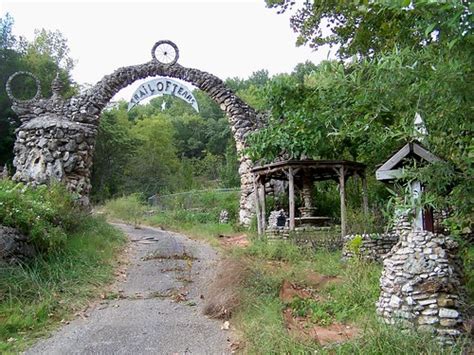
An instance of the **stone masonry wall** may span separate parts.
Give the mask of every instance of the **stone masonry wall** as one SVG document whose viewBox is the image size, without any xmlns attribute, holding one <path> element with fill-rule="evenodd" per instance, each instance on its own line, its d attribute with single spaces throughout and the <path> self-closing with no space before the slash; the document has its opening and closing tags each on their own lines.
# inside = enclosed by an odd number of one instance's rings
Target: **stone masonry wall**
<svg viewBox="0 0 474 355">
<path fill-rule="evenodd" d="M 344 259 L 347 259 L 356 256 L 372 261 L 380 262 L 398 241 L 400 237 L 395 233 L 387 233 L 385 234 L 373 233 L 371 234 L 356 234 L 346 235 L 344 238 L 342 255 Z"/>
<path fill-rule="evenodd" d="M 412 226 L 406 214 L 399 214 L 396 218 L 392 227 L 387 233 L 368 233 L 346 235 L 344 238 L 342 255 L 344 259 L 354 257 L 356 253 L 357 256 L 371 261 L 381 262 L 395 245 L 398 243 L 401 235 L 405 235 L 412 230 Z M 360 238 L 360 242 L 356 239 Z"/>
<path fill-rule="evenodd" d="M 2 263 L 15 263 L 25 261 L 34 257 L 37 253 L 36 249 L 29 243 L 28 238 L 17 230 L 13 228 L 0 225 L 0 268 Z"/>
<path fill-rule="evenodd" d="M 27 183 L 42 184 L 54 180 L 65 182 L 70 190 L 79 193 L 87 204 L 90 185 L 91 162 L 100 113 L 118 91 L 140 79 L 156 76 L 176 78 L 189 82 L 209 95 L 227 115 L 236 144 L 240 164 L 239 171 L 241 178 L 241 193 L 239 217 L 241 224 L 249 225 L 253 214 L 253 180 L 250 171 L 254 163 L 244 153 L 247 135 L 257 129 L 264 119 L 232 92 L 223 81 L 211 74 L 194 69 L 184 67 L 178 64 L 164 65 L 155 60 L 143 64 L 120 68 L 110 75 L 107 75 L 93 87 L 84 93 L 64 101 L 60 96 L 60 84 L 56 81 L 52 84 L 53 96 L 49 99 L 40 99 L 37 94 L 32 100 L 24 101 L 15 99 L 7 83 L 7 92 L 13 101 L 12 108 L 20 118 L 22 124 L 17 130 L 17 139 L 15 145 L 15 165 L 17 172 L 13 179 Z M 76 148 L 72 147 L 76 141 Z"/>
<path fill-rule="evenodd" d="M 381 286 L 381 292 L 377 305 L 377 312 L 387 323 L 392 324 L 398 323 L 405 327 L 432 333 L 444 343 L 451 343 L 455 337 L 461 334 L 461 326 L 462 318 L 461 314 L 462 294 L 462 271 L 460 262 L 457 256 L 457 244 L 449 237 L 425 231 L 416 231 L 400 235 L 400 241 L 392 250 L 383 261 L 384 269 L 380 280 Z"/>
</svg>

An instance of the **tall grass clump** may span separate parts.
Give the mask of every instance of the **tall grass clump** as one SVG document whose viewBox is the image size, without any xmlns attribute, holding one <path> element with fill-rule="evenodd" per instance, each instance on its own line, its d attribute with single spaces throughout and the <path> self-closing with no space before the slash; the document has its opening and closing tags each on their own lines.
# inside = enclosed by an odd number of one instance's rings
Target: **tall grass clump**
<svg viewBox="0 0 474 355">
<path fill-rule="evenodd" d="M 126 223 L 131 224 L 137 227 L 143 219 L 147 207 L 141 198 L 139 194 L 130 194 L 132 195 L 125 196 L 107 201 L 104 207 L 106 212 L 108 216 L 122 220 Z"/>
<path fill-rule="evenodd" d="M 184 211 L 189 215 L 193 214 L 202 221 L 218 222 L 219 213 L 223 210 L 228 210 L 230 220 L 236 221 L 238 217 L 240 192 L 234 189 L 228 190 L 223 190 L 217 189 L 215 190 L 199 190 L 154 197 L 154 205 L 158 210 L 165 211 Z M 184 217 L 183 213 L 180 217 Z M 202 215 L 204 217 L 198 217 Z"/>
<path fill-rule="evenodd" d="M 273 241 L 269 241 L 261 238 L 255 238 L 249 247 L 243 250 L 235 250 L 235 253 L 241 253 L 245 255 L 263 260 L 269 260 L 291 262 L 296 263 L 308 259 L 309 255 L 308 250 L 301 248 L 294 244 L 287 241 L 281 241 L 277 240 Z"/>
</svg>

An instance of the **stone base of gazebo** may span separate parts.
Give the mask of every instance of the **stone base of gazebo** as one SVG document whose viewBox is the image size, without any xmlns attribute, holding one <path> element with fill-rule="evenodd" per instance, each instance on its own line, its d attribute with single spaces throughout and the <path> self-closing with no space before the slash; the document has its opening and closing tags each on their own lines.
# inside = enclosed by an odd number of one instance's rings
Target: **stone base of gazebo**
<svg viewBox="0 0 474 355">
<path fill-rule="evenodd" d="M 432 333 L 444 343 L 451 343 L 453 339 L 461 334 L 462 324 L 461 309 L 462 287 L 461 279 L 462 271 L 460 262 L 456 255 L 457 245 L 451 238 L 425 231 L 417 231 L 400 235 L 400 241 L 384 259 L 384 268 L 381 278 L 381 292 L 377 305 L 377 312 L 388 324 L 399 324 L 404 327 Z"/>
<path fill-rule="evenodd" d="M 287 228 L 275 229 L 269 229 L 264 233 L 268 241 L 286 241 L 291 242 L 301 247 L 308 248 L 315 250 L 328 250 L 330 251 L 341 250 L 343 244 L 339 227 L 298 227 L 292 231 Z"/>
</svg>

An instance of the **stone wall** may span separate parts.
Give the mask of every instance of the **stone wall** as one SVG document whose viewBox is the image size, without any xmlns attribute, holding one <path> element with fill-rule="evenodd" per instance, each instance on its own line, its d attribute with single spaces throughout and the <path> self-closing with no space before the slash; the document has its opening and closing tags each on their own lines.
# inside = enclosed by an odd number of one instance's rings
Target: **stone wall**
<svg viewBox="0 0 474 355">
<path fill-rule="evenodd" d="M 323 250 L 332 251 L 341 250 L 343 244 L 342 241 L 341 232 L 339 228 L 329 227 L 297 227 L 293 232 L 286 228 L 272 229 L 268 229 L 265 233 L 266 238 L 270 241 L 285 241 L 293 243 L 302 248 L 310 248 L 315 251 L 318 250 Z"/>
<path fill-rule="evenodd" d="M 412 226 L 407 215 L 405 214 L 399 214 L 395 219 L 394 224 L 387 233 L 367 233 L 346 235 L 343 240 L 343 250 L 342 254 L 344 259 L 350 258 L 356 255 L 367 260 L 372 261 L 381 262 L 390 251 L 398 242 L 401 235 L 406 235 L 412 230 Z"/>
<path fill-rule="evenodd" d="M 398 242 L 399 238 L 398 234 L 394 233 L 378 234 L 380 233 L 373 233 L 371 234 L 356 234 L 346 235 L 343 240 L 343 248 L 342 255 L 344 259 L 351 258 L 355 256 L 371 261 L 381 262 L 390 251 L 394 245 Z"/>
<path fill-rule="evenodd" d="M 164 65 L 154 59 L 147 63 L 120 68 L 111 74 L 106 76 L 88 91 L 64 101 L 60 95 L 61 85 L 57 79 L 52 84 L 53 97 L 46 99 L 39 98 L 39 91 L 33 99 L 26 101 L 16 100 L 7 82 L 7 92 L 12 101 L 12 108 L 20 118 L 21 125 L 17 130 L 17 139 L 15 145 L 15 165 L 17 172 L 14 177 L 15 180 L 35 184 L 42 184 L 54 180 L 65 182 L 70 190 L 79 193 L 87 204 L 90 185 L 91 161 L 100 113 L 116 93 L 137 80 L 149 77 L 160 76 L 180 79 L 190 83 L 209 95 L 227 115 L 236 144 L 240 164 L 239 171 L 241 178 L 241 193 L 239 217 L 241 224 L 249 225 L 253 214 L 253 179 L 250 170 L 254 165 L 244 153 L 246 146 L 246 137 L 260 126 L 265 118 L 259 115 L 232 92 L 223 81 L 213 75 L 196 69 L 186 68 L 178 64 Z M 69 145 L 77 143 L 74 149 Z M 63 132 L 63 137 L 59 138 Z"/>
<path fill-rule="evenodd" d="M 462 271 L 460 262 L 457 256 L 457 244 L 449 237 L 425 231 L 417 231 L 400 235 L 400 241 L 392 250 L 383 261 L 384 269 L 380 280 L 381 286 L 381 292 L 377 305 L 377 312 L 389 325 L 398 323 L 404 327 L 432 333 L 438 337 L 443 342 L 452 342 L 453 338 L 461 334 L 461 327 L 462 317 L 460 312 L 463 292 L 462 283 Z"/>
</svg>

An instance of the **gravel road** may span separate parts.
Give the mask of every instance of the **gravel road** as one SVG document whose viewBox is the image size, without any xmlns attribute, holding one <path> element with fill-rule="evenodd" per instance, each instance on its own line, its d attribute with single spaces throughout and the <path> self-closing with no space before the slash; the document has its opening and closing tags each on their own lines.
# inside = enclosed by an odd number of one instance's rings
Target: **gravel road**
<svg viewBox="0 0 474 355">
<path fill-rule="evenodd" d="M 230 354 L 230 331 L 221 330 L 222 322 L 211 320 L 202 314 L 203 301 L 201 297 L 207 284 L 214 274 L 218 257 L 216 251 L 205 243 L 192 240 L 179 234 L 148 227 L 138 229 L 122 224 L 115 224 L 131 238 L 130 261 L 125 277 L 114 286 L 120 298 L 101 301 L 83 317 L 74 320 L 57 331 L 49 338 L 40 341 L 25 353 L 30 354 Z"/>
</svg>

